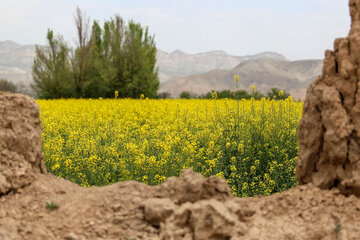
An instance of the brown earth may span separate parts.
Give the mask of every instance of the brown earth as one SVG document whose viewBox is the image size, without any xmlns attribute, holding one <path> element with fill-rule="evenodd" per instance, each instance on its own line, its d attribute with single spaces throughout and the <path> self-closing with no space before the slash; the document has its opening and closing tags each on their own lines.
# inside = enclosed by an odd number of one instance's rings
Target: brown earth
<svg viewBox="0 0 360 240">
<path fill-rule="evenodd" d="M 360 147 L 360 80 L 360 0 L 350 0 L 352 27 L 348 38 L 336 39 L 335 50 L 326 52 L 323 73 L 308 89 L 299 131 L 300 153 L 297 168 L 297 176 L 301 185 L 281 193 L 266 197 L 246 198 L 234 198 L 224 179 L 213 177 L 205 178 L 189 169 L 182 172 L 179 178 L 170 177 L 164 184 L 153 187 L 133 181 L 123 182 L 104 187 L 83 188 L 71 182 L 48 174 L 44 166 L 44 159 L 41 149 L 41 128 L 39 118 L 39 106 L 30 98 L 21 94 L 0 93 L 0 239 L 160 239 L 165 240 L 190 239 L 207 240 L 284 239 L 335 240 L 360 239 Z M 56 203 L 58 207 L 48 211 L 45 205 L 50 202 Z"/>
</svg>

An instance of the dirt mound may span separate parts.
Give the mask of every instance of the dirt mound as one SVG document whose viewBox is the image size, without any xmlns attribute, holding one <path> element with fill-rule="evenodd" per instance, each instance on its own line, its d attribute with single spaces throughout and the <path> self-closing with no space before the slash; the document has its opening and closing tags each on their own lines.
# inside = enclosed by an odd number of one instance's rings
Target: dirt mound
<svg viewBox="0 0 360 240">
<path fill-rule="evenodd" d="M 322 76 L 318 77 L 308 88 L 304 105 L 304 113 L 300 122 L 299 133 L 300 152 L 299 159 L 296 171 L 298 179 L 301 184 L 312 182 L 317 186 L 323 189 L 328 189 L 334 187 L 338 187 L 342 193 L 360 195 L 360 80 L 360 0 L 351 0 L 349 4 L 352 22 L 349 37 L 336 39 L 334 45 L 334 51 L 326 50 Z"/>
<path fill-rule="evenodd" d="M 241 199 L 228 195 L 229 191 L 228 187 L 222 179 L 212 178 L 207 179 L 190 170 L 184 170 L 179 178 L 173 178 L 159 186 L 153 187 L 133 181 L 123 182 L 104 187 L 83 188 L 69 181 L 51 175 L 35 174 L 35 180 L 28 186 L 4 195 L 0 199 L 0 239 L 123 239 L 151 239 L 156 240 L 199 239 L 245 239 L 335 239 L 360 239 L 360 200 L 353 195 L 346 197 L 336 189 L 322 190 L 311 184 L 303 185 L 273 196 Z M 189 178 L 194 178 L 199 186 L 208 186 L 208 190 L 204 187 L 198 187 L 200 191 L 188 189 Z M 51 211 L 46 209 L 46 202 L 55 202 L 59 207 Z M 175 187 L 172 192 L 169 186 Z"/>
<path fill-rule="evenodd" d="M 8 94 L 0 92 L 0 167 L 0 196 L 11 191 L 15 191 L 30 184 L 34 179 L 34 174 L 39 173 L 46 173 L 41 145 L 41 128 L 39 116 L 39 107 L 31 98 L 23 95 Z"/>
<path fill-rule="evenodd" d="M 32 99 L 18 94 L 0 93 L 0 239 L 118 239 L 205 240 L 288 239 L 331 240 L 360 239 L 360 182 L 360 91 L 358 87 L 360 76 L 360 0 L 350 0 L 352 25 L 349 37 L 335 40 L 335 51 L 327 51 L 322 75 L 312 83 L 308 90 L 299 132 L 300 154 L 297 169 L 297 175 L 301 185 L 279 194 L 267 197 L 245 198 L 234 198 L 225 180 L 214 177 L 205 178 L 189 169 L 182 172 L 179 178 L 170 177 L 161 185 L 153 187 L 133 181 L 121 182 L 110 186 L 83 188 L 71 182 L 46 173 L 41 147 L 41 130 L 39 118 L 39 109 Z"/>
</svg>

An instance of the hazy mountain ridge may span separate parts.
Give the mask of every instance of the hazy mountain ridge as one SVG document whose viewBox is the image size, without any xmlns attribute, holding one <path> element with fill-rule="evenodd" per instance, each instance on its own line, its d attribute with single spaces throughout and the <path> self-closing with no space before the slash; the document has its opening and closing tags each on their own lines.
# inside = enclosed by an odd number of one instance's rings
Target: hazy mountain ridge
<svg viewBox="0 0 360 240">
<path fill-rule="evenodd" d="M 35 45 L 22 45 L 15 43 L 11 41 L 4 41 L 0 43 L 0 78 L 5 78 L 15 83 L 21 82 L 27 84 L 28 84 L 32 81 L 31 70 L 33 62 L 33 59 L 35 55 Z"/>
<path fill-rule="evenodd" d="M 312 81 L 321 73 L 323 62 L 322 60 L 311 60 L 289 61 L 269 59 L 246 60 L 230 70 L 214 70 L 204 74 L 199 74 L 181 77 L 177 79 L 160 84 L 160 88 L 159 92 L 169 92 L 174 97 L 178 97 L 182 91 L 190 91 L 197 94 L 203 94 L 213 90 L 219 91 L 225 89 L 236 90 L 236 85 L 233 80 L 235 75 L 239 75 L 240 79 L 239 84 L 239 89 L 250 90 L 251 85 L 255 85 L 257 89 L 265 93 L 274 87 L 286 90 L 291 93 L 294 97 L 303 99 L 307 88 Z"/>
<path fill-rule="evenodd" d="M 261 59 L 264 58 L 286 60 L 285 57 L 277 53 L 271 52 L 267 52 L 261 53 L 254 55 L 240 56 L 236 56 L 228 55 L 225 51 L 219 50 L 212 51 L 201 53 L 194 54 L 190 54 L 183 52 L 179 50 L 176 50 L 171 53 L 163 52 L 165 51 L 158 50 L 157 63 L 160 69 L 159 71 L 160 75 L 160 82 L 163 82 L 183 76 L 205 73 L 215 69 L 229 70 L 235 67 L 240 63 L 247 60 Z"/>
<path fill-rule="evenodd" d="M 31 71 L 31 68 L 33 63 L 33 59 L 35 55 L 35 45 L 20 45 L 16 43 L 10 41 L 6 41 L 4 42 L 0 42 L 0 66 L 5 67 L 16 67 L 25 71 Z"/>
</svg>

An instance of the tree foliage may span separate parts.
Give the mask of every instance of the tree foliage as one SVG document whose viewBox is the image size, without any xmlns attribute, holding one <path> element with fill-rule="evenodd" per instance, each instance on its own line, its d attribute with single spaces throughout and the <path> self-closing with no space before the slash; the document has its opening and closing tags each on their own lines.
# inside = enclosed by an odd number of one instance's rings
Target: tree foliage
<svg viewBox="0 0 360 240">
<path fill-rule="evenodd" d="M 181 93 L 179 97 L 182 99 L 190 99 L 191 97 L 191 93 L 188 91 L 185 91 L 181 92 Z"/>
<path fill-rule="evenodd" d="M 246 90 L 239 90 L 235 92 L 234 91 L 233 98 L 238 99 L 249 99 L 251 98 L 249 94 Z"/>
<path fill-rule="evenodd" d="M 162 92 L 158 93 L 157 99 L 158 98 L 159 99 L 166 99 L 171 98 L 171 94 L 168 92 Z"/>
<path fill-rule="evenodd" d="M 16 85 L 6 79 L 0 79 L 0 91 L 6 91 L 15 93 L 17 90 L 17 89 Z"/>
<path fill-rule="evenodd" d="M 87 86 L 92 80 L 91 76 L 88 75 L 90 69 L 89 63 L 91 60 L 90 56 L 91 54 L 91 45 L 89 37 L 89 25 L 90 19 L 87 17 L 85 11 L 83 14 L 79 8 L 77 8 L 75 19 L 75 23 L 77 34 L 77 47 L 73 53 L 71 60 L 73 69 L 73 73 L 75 89 L 75 97 L 91 97 L 86 95 Z"/>
<path fill-rule="evenodd" d="M 131 21 L 126 25 L 121 17 L 117 15 L 104 23 L 103 28 L 94 20 L 90 31 L 89 26 L 89 18 L 78 7 L 75 18 L 75 22 L 77 33 L 77 44 L 74 50 L 70 49 L 60 35 L 54 37 L 52 30 L 48 30 L 48 43 L 46 47 L 36 47 L 36 56 L 34 61 L 33 74 L 35 83 L 33 87 L 36 91 L 39 98 L 56 98 L 63 97 L 84 98 L 113 97 L 116 90 L 121 98 L 138 98 L 142 94 L 150 98 L 156 98 L 159 86 L 158 71 L 156 67 L 156 47 L 153 36 L 149 35 L 148 28 L 144 28 L 138 23 Z"/>
<path fill-rule="evenodd" d="M 48 29 L 47 36 L 48 45 L 44 47 L 36 46 L 36 58 L 35 56 L 32 72 L 34 83 L 31 87 L 35 90 L 39 98 L 58 98 L 73 97 L 73 93 L 74 85 L 72 69 L 69 59 L 70 48 L 68 46 L 60 35 L 54 36 L 53 30 Z"/>
<path fill-rule="evenodd" d="M 220 99 L 226 98 L 231 99 L 249 99 L 254 98 L 255 100 L 259 100 L 266 96 L 265 95 L 265 94 L 259 91 L 255 90 L 255 89 L 250 91 L 250 93 L 249 93 L 245 90 L 241 89 L 233 92 L 229 90 L 224 90 L 217 92 L 217 98 Z M 271 99 L 279 100 L 288 98 L 291 95 L 286 92 L 277 88 L 273 88 L 267 93 L 267 97 Z M 206 99 L 211 99 L 213 96 L 214 90 L 211 91 L 206 93 L 200 96 L 199 98 Z"/>
<path fill-rule="evenodd" d="M 267 96 L 271 99 L 277 99 L 279 100 L 288 98 L 291 95 L 285 91 L 283 91 L 277 88 L 272 88 L 267 94 Z"/>
<path fill-rule="evenodd" d="M 256 90 L 255 90 L 251 92 L 250 97 L 251 98 L 255 98 L 253 99 L 259 100 L 264 97 L 266 96 L 261 92 Z"/>
</svg>

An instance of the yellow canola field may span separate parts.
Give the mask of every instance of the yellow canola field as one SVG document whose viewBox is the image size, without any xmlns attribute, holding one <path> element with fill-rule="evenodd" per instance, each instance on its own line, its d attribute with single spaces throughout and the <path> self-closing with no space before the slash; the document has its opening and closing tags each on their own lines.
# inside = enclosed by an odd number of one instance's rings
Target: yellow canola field
<svg viewBox="0 0 360 240">
<path fill-rule="evenodd" d="M 165 181 L 167 177 L 178 176 L 182 169 L 191 167 L 205 176 L 215 175 L 226 179 L 233 193 L 240 197 L 267 195 L 283 191 L 297 184 L 295 173 L 296 159 L 298 151 L 297 129 L 302 113 L 303 103 L 289 99 L 283 100 L 221 100 L 217 99 L 209 100 L 180 100 L 122 99 L 36 100 L 40 107 L 40 114 L 43 131 L 42 136 L 43 149 L 47 170 L 57 176 L 65 178 L 85 187 L 107 185 L 120 181 L 131 180 L 140 181 L 150 185 L 155 185 Z"/>
</svg>

